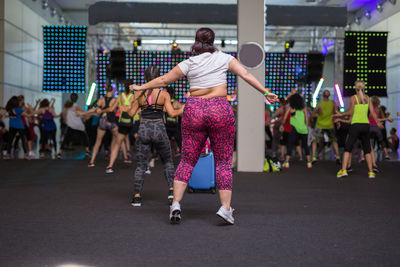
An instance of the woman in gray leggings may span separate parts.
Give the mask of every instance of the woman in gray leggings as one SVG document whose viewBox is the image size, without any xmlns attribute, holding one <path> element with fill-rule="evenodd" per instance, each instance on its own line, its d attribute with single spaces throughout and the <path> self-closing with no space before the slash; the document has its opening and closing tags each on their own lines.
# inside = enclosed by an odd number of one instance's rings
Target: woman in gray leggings
<svg viewBox="0 0 400 267">
<path fill-rule="evenodd" d="M 143 187 L 145 173 L 149 159 L 152 143 L 159 154 L 164 166 L 164 172 L 169 188 L 168 200 L 172 203 L 173 195 L 173 190 L 174 168 L 170 144 L 163 119 L 164 113 L 164 106 L 169 116 L 174 117 L 181 115 L 184 109 L 176 110 L 172 107 L 170 96 L 167 91 L 157 88 L 144 91 L 139 95 L 137 99 L 131 107 L 121 108 L 122 111 L 128 112 L 130 116 L 134 116 L 140 107 L 141 111 L 141 120 L 139 128 L 138 135 L 136 142 L 137 156 L 137 166 L 134 177 L 134 194 L 132 202 L 132 206 L 136 207 L 141 206 L 141 195 Z M 146 69 L 144 75 L 145 80 L 148 82 L 160 76 L 160 70 L 155 66 L 151 66 Z"/>
</svg>

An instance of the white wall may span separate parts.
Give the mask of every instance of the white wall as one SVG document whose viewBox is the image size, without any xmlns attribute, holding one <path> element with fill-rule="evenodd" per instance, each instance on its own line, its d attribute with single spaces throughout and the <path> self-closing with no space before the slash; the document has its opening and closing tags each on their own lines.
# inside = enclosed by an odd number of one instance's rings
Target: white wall
<svg viewBox="0 0 400 267">
<path fill-rule="evenodd" d="M 0 16 L 2 23 L 2 28 L 0 28 L 3 38 L 0 39 L 3 47 L 0 51 L 0 72 L 4 75 L 2 80 L 0 74 L 0 81 L 2 88 L 0 86 L 0 103 L 3 107 L 11 96 L 22 94 L 25 96 L 25 102 L 33 105 L 36 99 L 49 98 L 55 97 L 56 101 L 55 107 L 58 114 L 61 110 L 62 104 L 62 98 L 60 93 L 42 93 L 43 62 L 43 46 L 42 25 L 47 25 L 52 24 L 40 16 L 19 0 L 0 0 L 3 11 Z"/>
</svg>

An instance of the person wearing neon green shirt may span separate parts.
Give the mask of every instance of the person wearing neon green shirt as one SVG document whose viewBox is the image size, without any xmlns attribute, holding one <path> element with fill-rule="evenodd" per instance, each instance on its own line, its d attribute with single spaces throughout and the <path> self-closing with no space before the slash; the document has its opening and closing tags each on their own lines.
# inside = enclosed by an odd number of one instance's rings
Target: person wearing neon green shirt
<svg viewBox="0 0 400 267">
<path fill-rule="evenodd" d="M 308 143 L 308 130 L 307 126 L 309 123 L 308 111 L 304 103 L 304 98 L 300 94 L 296 93 L 289 98 L 289 104 L 290 108 L 288 108 L 284 116 L 283 122 L 280 129 L 283 133 L 285 123 L 288 118 L 290 112 L 290 123 L 292 127 L 291 131 L 288 138 L 287 150 L 285 160 L 282 166 L 284 168 L 289 168 L 289 163 L 292 151 L 299 139 L 301 140 L 301 144 L 306 156 L 307 160 L 307 167 L 312 168 L 311 158 Z"/>
<path fill-rule="evenodd" d="M 340 159 L 338 145 L 334 128 L 333 119 L 333 115 L 336 113 L 337 109 L 336 103 L 332 100 L 329 99 L 330 95 L 329 90 L 323 90 L 323 99 L 319 101 L 314 113 L 318 115 L 315 128 L 317 138 L 313 141 L 312 146 L 312 161 L 316 163 L 317 159 L 316 156 L 317 144 L 320 144 L 323 140 L 324 134 L 327 134 L 328 138 L 331 143 L 335 153 L 336 162 L 340 165 Z"/>
<path fill-rule="evenodd" d="M 130 107 L 134 103 L 135 99 L 134 94 L 130 92 L 129 86 L 134 83 L 132 80 L 126 80 L 124 84 L 125 88 L 125 92 L 123 92 L 119 95 L 117 99 L 119 110 L 117 114 L 118 132 L 114 144 L 111 148 L 111 154 L 109 163 L 106 169 L 106 173 L 109 174 L 113 173 L 113 166 L 115 162 L 119 151 L 121 147 L 124 155 L 124 162 L 129 164 L 133 162 L 131 161 L 128 153 L 130 146 L 128 134 L 130 133 L 133 125 L 133 119 L 128 113 L 121 110 L 121 107 Z M 123 143 L 125 140 L 125 144 Z"/>
<path fill-rule="evenodd" d="M 351 117 L 351 125 L 348 138 L 345 145 L 345 150 L 342 161 L 342 167 L 337 174 L 337 178 L 348 176 L 347 169 L 349 165 L 351 158 L 350 158 L 352 150 L 358 138 L 360 139 L 368 167 L 368 177 L 372 179 L 376 176 L 373 170 L 373 164 L 371 154 L 371 146 L 369 137 L 370 135 L 370 123 L 368 117 L 368 113 L 369 111 L 379 128 L 384 128 L 381 122 L 378 118 L 375 112 L 372 104 L 365 92 L 365 82 L 361 80 L 357 80 L 355 83 L 356 94 L 351 97 L 350 106 L 349 111 L 341 114 L 335 114 L 334 117 L 350 115 Z"/>
</svg>

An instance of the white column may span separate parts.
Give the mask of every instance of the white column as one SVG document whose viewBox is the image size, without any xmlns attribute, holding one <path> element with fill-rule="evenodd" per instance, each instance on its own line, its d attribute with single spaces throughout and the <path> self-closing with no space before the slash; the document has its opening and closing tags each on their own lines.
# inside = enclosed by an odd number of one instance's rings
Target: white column
<svg viewBox="0 0 400 267">
<path fill-rule="evenodd" d="M 0 106 L 5 106 L 5 104 L 3 101 L 3 94 L 4 70 L 4 39 L 4 0 L 0 0 Z"/>
<path fill-rule="evenodd" d="M 264 115 L 265 107 L 263 95 L 254 89 L 243 80 L 238 77 L 238 111 L 237 150 L 238 163 L 237 167 L 238 171 L 251 172 L 262 172 L 264 162 L 265 144 Z M 263 48 L 265 38 L 264 34 L 265 28 L 265 5 L 264 0 L 238 0 L 238 48 L 242 44 L 248 42 L 258 42 Z M 261 64 L 261 66 L 255 69 L 247 70 L 251 73 L 264 85 L 265 83 L 265 64 Z"/>
</svg>

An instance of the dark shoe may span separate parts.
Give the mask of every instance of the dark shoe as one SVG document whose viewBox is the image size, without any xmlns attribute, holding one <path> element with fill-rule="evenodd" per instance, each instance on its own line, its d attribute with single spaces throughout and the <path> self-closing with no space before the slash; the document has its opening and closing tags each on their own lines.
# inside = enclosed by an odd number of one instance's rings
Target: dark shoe
<svg viewBox="0 0 400 267">
<path fill-rule="evenodd" d="M 131 203 L 132 206 L 136 207 L 140 207 L 141 205 L 141 197 L 134 197 Z"/>
<path fill-rule="evenodd" d="M 352 172 L 353 171 L 352 166 L 351 166 L 347 168 L 347 172 Z"/>
<path fill-rule="evenodd" d="M 379 168 L 377 166 L 373 166 L 373 168 L 372 166 L 373 172 L 378 173 L 380 172 Z"/>
<path fill-rule="evenodd" d="M 173 200 L 173 190 L 169 190 L 168 195 L 168 199 L 169 205 L 171 205 Z"/>
</svg>

